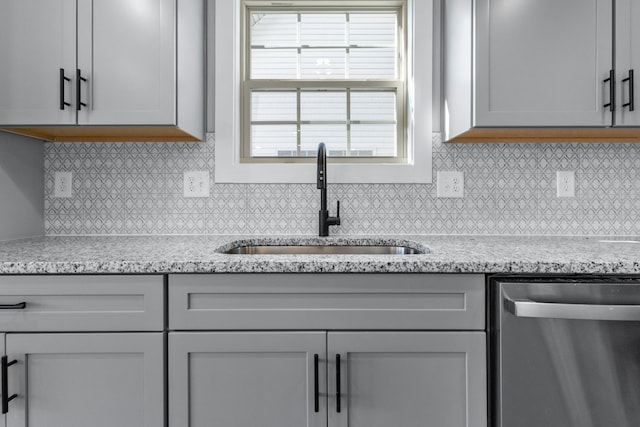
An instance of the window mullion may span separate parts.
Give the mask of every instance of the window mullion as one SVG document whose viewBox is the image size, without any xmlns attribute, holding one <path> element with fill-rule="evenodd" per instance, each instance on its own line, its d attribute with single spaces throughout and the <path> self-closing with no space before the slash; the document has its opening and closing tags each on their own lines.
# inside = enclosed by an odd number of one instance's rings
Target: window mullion
<svg viewBox="0 0 640 427">
<path fill-rule="evenodd" d="M 346 103 L 347 101 L 346 112 L 347 115 L 346 120 L 346 124 L 347 128 L 346 131 L 347 135 L 346 148 L 346 155 L 349 156 L 351 155 L 351 89 L 347 87 L 346 94 Z"/>
<path fill-rule="evenodd" d="M 297 65 L 296 76 L 298 80 L 299 78 L 300 80 L 302 71 L 301 68 L 302 67 L 301 60 L 302 47 L 301 44 L 301 15 L 299 12 L 297 15 L 297 30 L 296 28 L 297 34 Z"/>
<path fill-rule="evenodd" d="M 297 92 L 297 97 L 296 101 L 297 105 L 297 121 L 296 125 L 297 137 L 297 155 L 300 156 L 301 154 L 301 91 L 298 87 Z"/>
<path fill-rule="evenodd" d="M 345 43 L 346 48 L 345 51 L 345 79 L 350 79 L 350 40 L 351 42 L 350 33 L 350 14 L 346 12 L 345 23 L 345 38 L 346 36 Z"/>
</svg>

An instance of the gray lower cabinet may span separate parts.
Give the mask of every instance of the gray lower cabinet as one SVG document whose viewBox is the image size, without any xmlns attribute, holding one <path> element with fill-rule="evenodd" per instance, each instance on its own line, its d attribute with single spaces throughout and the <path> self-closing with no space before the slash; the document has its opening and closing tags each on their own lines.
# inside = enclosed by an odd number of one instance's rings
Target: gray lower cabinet
<svg viewBox="0 0 640 427">
<path fill-rule="evenodd" d="M 203 427 L 212 425 L 223 427 L 420 427 L 426 426 L 486 427 L 485 333 L 480 332 L 200 332 L 175 332 L 169 334 L 169 375 L 170 427 Z"/>
<path fill-rule="evenodd" d="M 163 276 L 137 276 L 115 275 L 108 276 L 74 275 L 70 276 L 0 276 L 0 349 L 6 358 L 6 375 L 0 378 L 8 390 L 3 399 L 15 395 L 8 403 L 8 411 L 0 417 L 0 426 L 23 427 L 161 427 L 165 425 L 165 358 Z"/>
<path fill-rule="evenodd" d="M 329 427 L 428 427 L 432 426 L 463 427 L 486 427 L 487 410 L 485 369 L 485 333 L 479 332 L 328 332 L 328 367 Z"/>
<path fill-rule="evenodd" d="M 486 335 L 484 331 L 484 279 L 482 275 L 366 274 L 312 275 L 296 274 L 220 275 L 169 275 L 169 427 L 390 427 L 487 427 L 486 377 Z"/>
<path fill-rule="evenodd" d="M 171 332 L 169 336 L 169 425 L 177 427 L 326 427 L 327 410 L 326 403 L 326 334 L 322 332 L 207 332 L 195 333 Z M 315 411 L 315 355 L 318 355 L 318 390 L 323 392 Z"/>
<path fill-rule="evenodd" d="M 163 333 L 70 334 L 6 334 L 6 353 L 9 361 L 17 361 L 8 368 L 8 385 L 9 395 L 16 394 L 16 398 L 9 402 L 9 410 L 6 416 L 6 425 L 13 427 L 43 427 L 48 426 L 63 427 L 155 427 L 164 426 Z"/>
<path fill-rule="evenodd" d="M 5 355 L 5 334 L 0 333 L 0 353 L 1 355 Z M 4 415 L 0 414 L 0 427 L 5 427 L 6 425 L 6 418 Z M 0 377 L 0 381 L 4 381 L 4 379 Z M 0 399 L 2 398 L 1 391 L 0 392 Z M 1 372 L 0 375 L 2 375 Z"/>
</svg>

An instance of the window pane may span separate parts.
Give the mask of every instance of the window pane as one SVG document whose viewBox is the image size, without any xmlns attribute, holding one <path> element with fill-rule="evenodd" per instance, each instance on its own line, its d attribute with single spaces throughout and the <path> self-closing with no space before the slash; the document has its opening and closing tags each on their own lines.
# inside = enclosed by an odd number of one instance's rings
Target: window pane
<svg viewBox="0 0 640 427">
<path fill-rule="evenodd" d="M 251 49 L 251 78 L 256 79 L 295 79 L 297 76 L 297 49 Z"/>
<path fill-rule="evenodd" d="M 319 142 L 325 142 L 328 156 L 394 157 L 405 152 L 404 141 L 397 141 L 398 120 L 397 101 L 399 86 L 389 87 L 382 82 L 399 78 L 398 69 L 403 53 L 397 49 L 405 44 L 400 42 L 399 22 L 400 16 L 395 8 L 381 9 L 373 8 L 365 1 L 362 6 L 352 1 L 346 5 L 330 2 L 338 8 L 316 8 L 315 3 L 295 2 L 287 9 L 269 5 L 260 11 L 252 8 L 253 3 L 248 2 L 248 42 L 244 55 L 249 67 L 246 78 L 253 80 L 243 88 L 250 91 L 250 108 L 244 146 L 251 157 L 315 157 Z M 299 84 L 291 84 L 287 80 L 305 80 Z M 359 80 L 354 85 L 340 80 Z"/>
<path fill-rule="evenodd" d="M 380 46 L 396 47 L 396 37 L 397 31 L 396 14 L 385 14 L 350 14 L 350 29 L 349 36 L 351 45 L 362 46 Z"/>
<path fill-rule="evenodd" d="M 374 91 L 370 92 L 360 91 L 351 91 L 351 119 L 362 121 L 396 121 L 396 99 L 395 92 L 384 91 Z"/>
<path fill-rule="evenodd" d="M 342 47 L 346 45 L 346 14 L 301 14 L 300 40 L 302 45 L 315 46 L 338 46 Z"/>
<path fill-rule="evenodd" d="M 393 79 L 396 75 L 396 62 L 395 49 L 389 48 L 351 48 L 349 56 L 349 78 L 388 78 Z"/>
<path fill-rule="evenodd" d="M 250 16 L 251 42 L 251 46 L 280 47 L 294 47 L 298 45 L 297 38 L 297 14 L 291 14 L 273 13 L 269 14 L 252 12 Z"/>
<path fill-rule="evenodd" d="M 301 120 L 306 121 L 346 121 L 346 91 L 301 91 Z"/>
<path fill-rule="evenodd" d="M 295 91 L 276 91 L 272 92 L 260 91 L 254 91 L 251 95 L 251 121 L 297 121 L 297 99 Z"/>
<path fill-rule="evenodd" d="M 345 78 L 345 60 L 346 50 L 344 49 L 302 49 L 301 56 L 301 78 L 310 79 L 316 79 Z"/>
<path fill-rule="evenodd" d="M 392 124 L 353 124 L 351 127 L 351 148 L 354 152 L 353 155 L 356 155 L 358 151 L 363 152 L 369 152 L 371 156 L 396 156 L 396 126 Z"/>
<path fill-rule="evenodd" d="M 297 134 L 295 125 L 251 125 L 251 156 L 256 157 L 277 156 L 282 152 L 295 153 L 297 149 Z"/>
<path fill-rule="evenodd" d="M 316 155 L 318 144 L 323 141 L 326 145 L 328 155 L 345 155 L 347 147 L 347 134 L 346 125 L 321 125 L 311 124 L 301 126 L 301 149 L 304 151 L 313 152 L 314 157 Z"/>
</svg>

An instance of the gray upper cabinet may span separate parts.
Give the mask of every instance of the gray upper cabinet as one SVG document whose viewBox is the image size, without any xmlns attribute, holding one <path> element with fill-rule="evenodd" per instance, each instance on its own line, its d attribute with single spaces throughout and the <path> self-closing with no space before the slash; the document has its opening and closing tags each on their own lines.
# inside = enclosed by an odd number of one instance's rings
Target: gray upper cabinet
<svg viewBox="0 0 640 427">
<path fill-rule="evenodd" d="M 129 140 L 202 140 L 204 135 L 205 0 L 28 0 L 22 1 L 0 0 L 0 55 L 3 59 L 0 69 L 0 126 L 9 131 L 54 141 Z"/>
<path fill-rule="evenodd" d="M 0 0 L 0 82 L 0 124 L 32 125 L 45 124 L 76 124 L 75 110 L 69 107 L 60 110 L 60 91 L 64 90 L 64 102 L 72 102 L 75 87 L 66 80 L 60 81 L 60 68 L 67 77 L 71 77 L 76 65 L 76 0 Z"/>
<path fill-rule="evenodd" d="M 616 42 L 615 61 L 616 104 L 615 125 L 623 127 L 628 126 L 640 126 L 640 105 L 636 105 L 637 98 L 633 92 L 635 88 L 634 79 L 640 71 L 640 28 L 638 24 L 640 17 L 640 3 L 632 0 L 616 0 L 615 14 L 615 38 Z"/>
<path fill-rule="evenodd" d="M 78 114 L 78 123 L 92 125 L 176 124 L 175 104 L 176 88 L 175 60 L 176 56 L 175 31 L 176 1 L 172 0 L 80 0 L 78 4 L 78 68 L 86 82 L 81 80 L 81 100 L 87 107 L 82 106 Z"/>
<path fill-rule="evenodd" d="M 640 53 L 639 31 L 634 24 L 640 15 L 640 6 L 629 0 L 617 1 L 614 9 L 613 0 L 526 0 L 517 2 L 506 0 L 444 0 L 445 51 L 444 55 L 446 138 L 454 141 L 479 140 L 507 135 L 522 140 L 541 138 L 561 140 L 577 140 L 590 137 L 638 139 L 635 135 L 616 126 L 638 126 L 640 118 L 625 105 L 631 97 L 627 71 L 636 68 Z"/>
<path fill-rule="evenodd" d="M 612 55 L 612 0 L 529 0 L 518 2 L 507 0 L 476 0 L 475 103 L 475 126 L 581 126 L 610 125 L 611 117 L 604 107 L 602 86 L 596 83 L 608 77 Z"/>
</svg>

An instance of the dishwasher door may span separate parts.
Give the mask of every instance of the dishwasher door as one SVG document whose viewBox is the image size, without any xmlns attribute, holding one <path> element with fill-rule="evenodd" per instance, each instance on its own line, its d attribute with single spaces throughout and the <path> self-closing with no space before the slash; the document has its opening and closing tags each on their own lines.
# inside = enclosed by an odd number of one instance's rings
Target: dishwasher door
<svg viewBox="0 0 640 427">
<path fill-rule="evenodd" d="M 529 279 L 519 281 L 512 279 L 495 279 L 491 284 L 493 317 L 491 323 L 493 426 L 501 427 L 640 427 L 640 283 L 636 278 L 582 279 Z"/>
</svg>

